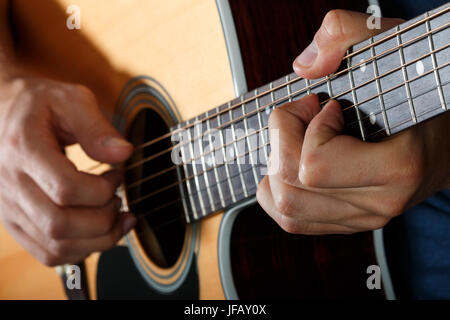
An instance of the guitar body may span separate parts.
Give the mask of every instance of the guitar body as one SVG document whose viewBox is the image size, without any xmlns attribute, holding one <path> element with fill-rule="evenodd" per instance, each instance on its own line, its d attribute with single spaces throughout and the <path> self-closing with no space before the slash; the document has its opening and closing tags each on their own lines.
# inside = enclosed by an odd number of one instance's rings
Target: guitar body
<svg viewBox="0 0 450 320">
<path fill-rule="evenodd" d="M 120 131 L 137 145 L 169 132 L 169 128 L 184 120 L 190 119 L 245 92 L 291 72 L 291 63 L 297 54 L 308 45 L 327 11 L 336 8 L 365 11 L 366 6 L 358 1 L 263 1 L 237 0 L 224 1 L 180 0 L 163 1 L 151 0 L 116 1 L 104 0 L 44 0 L 38 1 L 14 0 L 12 14 L 20 27 L 16 31 L 19 54 L 35 72 L 61 80 L 81 83 L 92 89 L 109 117 Z M 366 283 L 369 265 L 381 265 L 384 277 L 388 276 L 386 263 L 383 259 L 381 231 L 346 236 L 304 236 L 287 234 L 271 220 L 251 198 L 228 210 L 187 225 L 178 218 L 184 213 L 181 205 L 166 207 L 157 218 L 144 214 L 156 208 L 131 205 L 133 201 L 158 187 L 158 180 L 150 186 L 130 189 L 133 182 L 152 171 L 167 165 L 170 157 L 128 174 L 122 194 L 132 212 L 143 214 L 138 226 L 110 252 L 92 254 L 85 262 L 91 298 L 219 299 L 256 298 L 358 298 L 385 299 L 384 290 L 368 290 Z M 0 299 L 64 299 L 62 284 L 54 269 L 43 267 L 17 245 L 4 230 L 0 228 Z M 66 150 L 79 169 L 99 173 L 108 167 L 94 164 L 76 146 Z M 69 30 L 65 27 L 67 18 L 66 9 L 75 4 L 81 8 L 81 30 Z M 167 147 L 161 144 L 137 153 L 130 163 L 144 159 Z M 383 288 L 389 287 L 389 280 L 383 277 Z M 161 196 L 161 200 L 169 201 L 172 195 Z M 176 174 L 166 179 L 180 179 Z"/>
</svg>

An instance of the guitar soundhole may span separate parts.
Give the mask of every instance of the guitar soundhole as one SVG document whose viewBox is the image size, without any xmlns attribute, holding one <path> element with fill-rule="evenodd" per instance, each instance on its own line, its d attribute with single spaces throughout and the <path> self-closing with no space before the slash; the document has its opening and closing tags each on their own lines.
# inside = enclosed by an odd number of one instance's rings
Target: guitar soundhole
<svg viewBox="0 0 450 320">
<path fill-rule="evenodd" d="M 136 150 L 126 167 L 135 167 L 126 171 L 125 178 L 126 193 L 131 212 L 138 216 L 139 221 L 135 229 L 141 244 L 149 258 L 156 264 L 163 268 L 169 268 L 175 264 L 182 250 L 186 231 L 183 212 L 182 203 L 175 200 L 181 198 L 178 186 L 166 188 L 177 183 L 178 179 L 176 170 L 170 170 L 173 166 L 170 151 L 158 156 L 161 152 L 171 147 L 170 139 L 165 139 L 149 146 Z M 137 114 L 128 131 L 127 137 L 135 146 L 139 146 L 148 141 L 153 140 L 169 132 L 169 128 L 159 114 L 151 109 L 144 109 Z M 164 171 L 164 174 L 157 174 Z"/>
</svg>

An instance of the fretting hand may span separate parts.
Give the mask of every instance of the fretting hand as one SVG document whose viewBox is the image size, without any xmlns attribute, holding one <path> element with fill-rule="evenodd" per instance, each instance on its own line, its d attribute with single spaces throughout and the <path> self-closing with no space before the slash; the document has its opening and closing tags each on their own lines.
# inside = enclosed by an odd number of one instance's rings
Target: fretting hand
<svg viewBox="0 0 450 320">
<path fill-rule="evenodd" d="M 377 229 L 384 226 L 391 219 L 439 190 L 450 187 L 450 113 L 379 143 L 366 143 L 352 137 L 341 134 L 344 122 L 340 105 L 335 101 L 331 101 L 321 111 L 317 96 L 312 95 L 280 107 L 271 114 L 268 128 L 279 130 L 279 169 L 276 174 L 265 177 L 258 188 L 257 199 L 266 212 L 287 232 L 305 234 L 321 234 L 350 233 Z M 319 78 L 336 71 L 348 47 L 374 35 L 383 30 L 369 30 L 366 25 L 368 15 L 336 9 L 327 14 L 311 45 L 294 61 L 294 69 L 298 75 L 307 78 Z M 386 30 L 402 22 L 397 19 L 382 19 L 382 28 Z"/>
</svg>

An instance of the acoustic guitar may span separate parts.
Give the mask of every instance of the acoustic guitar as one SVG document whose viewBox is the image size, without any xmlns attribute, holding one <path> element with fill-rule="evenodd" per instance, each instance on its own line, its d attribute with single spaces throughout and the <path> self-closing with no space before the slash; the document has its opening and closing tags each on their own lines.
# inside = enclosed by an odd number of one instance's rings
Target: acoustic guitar
<svg viewBox="0 0 450 320">
<path fill-rule="evenodd" d="M 352 47 L 348 52 L 339 71 L 322 79 L 306 80 L 291 73 L 291 62 L 309 43 L 327 11 L 336 8 L 366 11 L 368 5 L 362 1 L 330 1 L 172 0 L 168 1 L 146 0 L 42 0 L 38 1 L 14 0 L 10 13 L 20 28 L 15 28 L 18 51 L 23 61 L 38 74 L 66 81 L 81 83 L 92 89 L 112 122 L 135 146 L 133 156 L 125 165 L 125 182 L 118 192 L 124 198 L 124 206 L 139 217 L 137 227 L 109 252 L 92 254 L 86 261 L 83 271 L 91 298 L 218 299 L 279 298 L 344 298 L 391 299 L 395 297 L 383 243 L 383 230 L 349 235 L 307 236 L 287 234 L 265 214 L 255 201 L 256 188 L 267 169 L 271 146 L 267 131 L 267 121 L 272 110 L 278 106 L 312 93 L 318 94 L 322 104 L 333 98 L 342 103 L 347 133 L 368 142 L 376 142 L 446 112 L 450 101 L 449 31 L 450 4 L 443 6 Z M 0 229 L 0 299 L 65 299 L 63 284 L 54 269 L 43 267 L 15 243 L 5 230 Z M 67 149 L 67 154 L 81 170 L 97 174 L 107 170 L 108 166 L 92 162 L 77 145 Z M 368 288 L 369 266 L 378 266 L 381 271 L 381 289 Z M 74 4 L 79 9 L 81 29 L 66 27 L 74 11 Z"/>
</svg>

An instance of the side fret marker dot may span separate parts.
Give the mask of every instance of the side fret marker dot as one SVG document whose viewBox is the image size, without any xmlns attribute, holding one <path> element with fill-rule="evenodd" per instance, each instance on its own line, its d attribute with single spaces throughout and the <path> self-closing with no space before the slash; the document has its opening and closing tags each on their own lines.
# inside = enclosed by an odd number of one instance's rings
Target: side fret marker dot
<svg viewBox="0 0 450 320">
<path fill-rule="evenodd" d="M 375 125 L 376 121 L 376 115 L 372 112 L 371 111 L 369 118 L 371 124 L 374 125 Z"/>
</svg>

